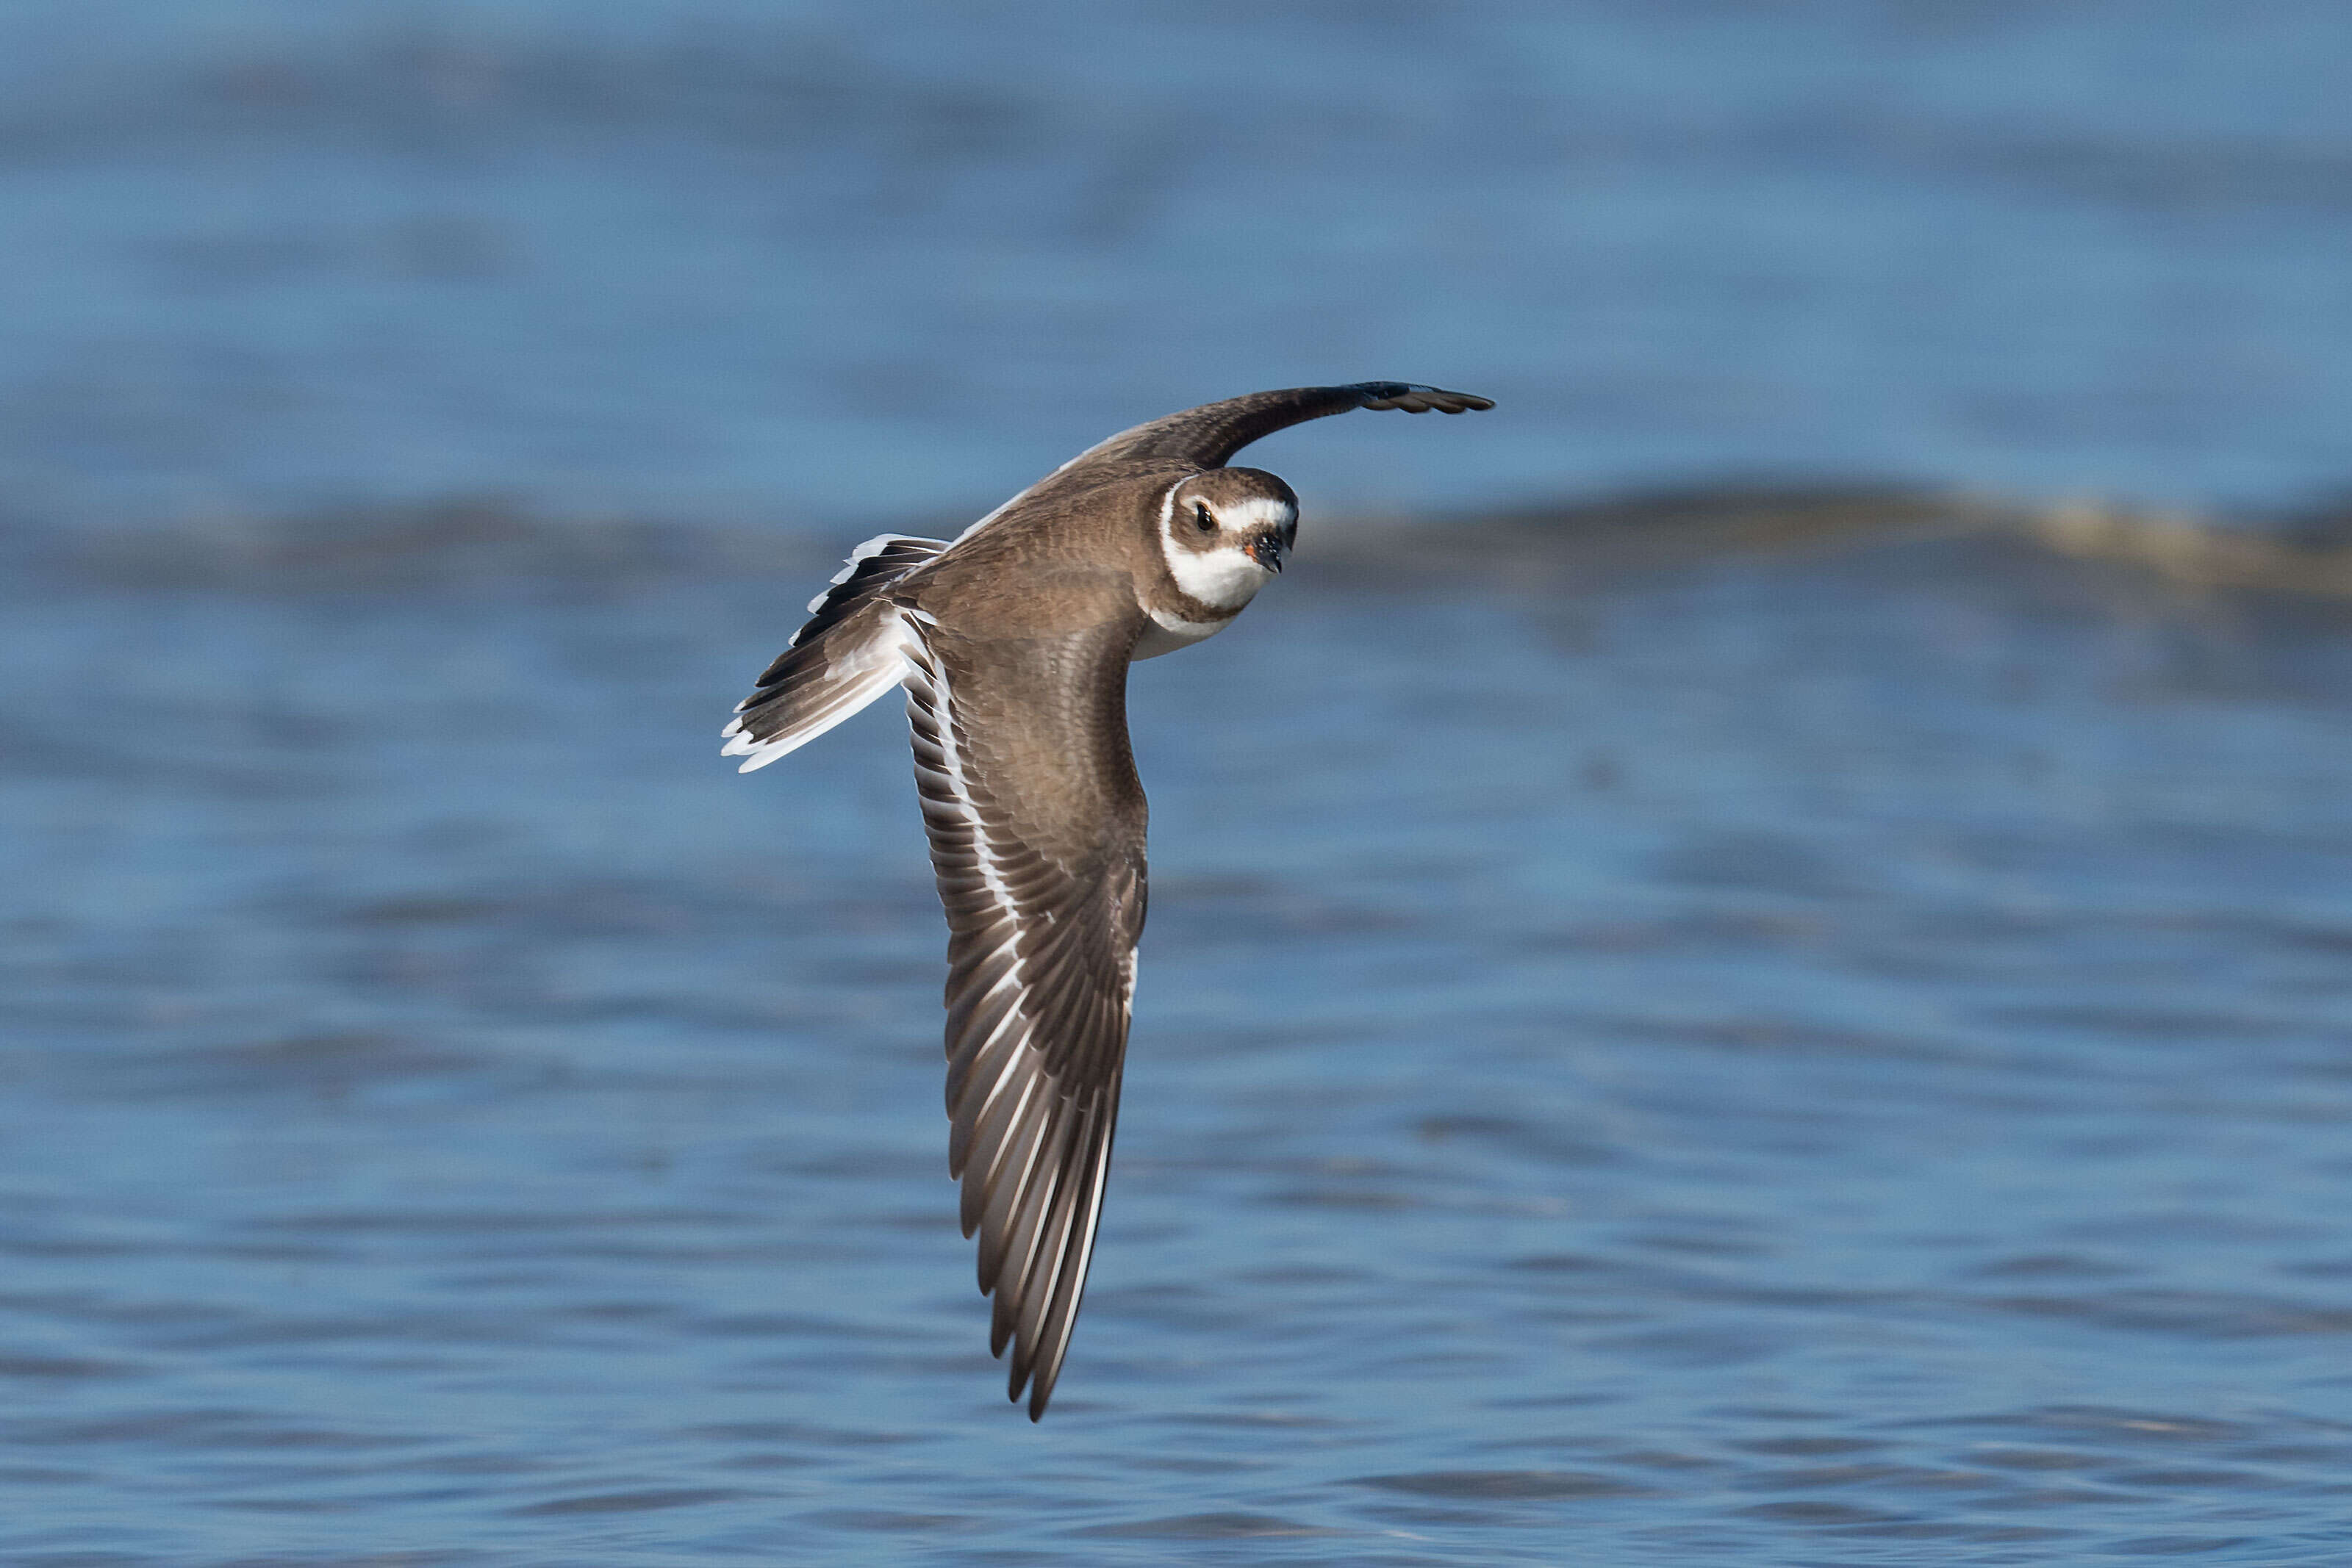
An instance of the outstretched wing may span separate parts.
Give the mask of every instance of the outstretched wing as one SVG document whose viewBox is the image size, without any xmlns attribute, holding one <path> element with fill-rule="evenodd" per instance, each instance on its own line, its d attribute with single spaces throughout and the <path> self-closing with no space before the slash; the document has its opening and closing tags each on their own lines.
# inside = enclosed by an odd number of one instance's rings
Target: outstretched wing
<svg viewBox="0 0 2352 1568">
<path fill-rule="evenodd" d="M 1082 455 L 1071 467 L 1089 462 L 1176 458 L 1208 467 L 1222 466 L 1247 444 L 1294 424 L 1357 409 L 1396 409 L 1413 413 L 1435 411 L 1450 414 L 1493 407 L 1489 398 L 1391 381 L 1339 386 L 1297 388 L 1257 392 L 1200 406 L 1141 424 L 1112 437 Z"/>
<path fill-rule="evenodd" d="M 1057 638 L 979 643 L 953 636 L 919 613 L 906 683 L 919 786 L 939 887 L 950 925 L 946 1034 L 951 1174 L 961 1179 L 961 1229 L 979 1234 L 978 1282 L 993 1299 L 991 1353 L 1012 1349 L 1007 1396 L 1018 1400 L 1027 1383 L 1031 1419 L 1042 1416 L 1062 1366 L 1083 1291 L 1108 1169 L 1133 990 L 1135 948 L 1145 917 L 1145 804 L 1128 747 L 1124 706 L 1129 633 L 1107 626 Z"/>
</svg>

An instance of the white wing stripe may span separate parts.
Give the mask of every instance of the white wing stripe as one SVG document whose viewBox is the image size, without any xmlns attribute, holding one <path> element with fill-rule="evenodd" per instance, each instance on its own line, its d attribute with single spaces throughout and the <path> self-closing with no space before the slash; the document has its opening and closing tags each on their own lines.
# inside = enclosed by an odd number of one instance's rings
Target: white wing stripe
<svg viewBox="0 0 2352 1568">
<path fill-rule="evenodd" d="M 908 628 L 908 669 L 921 679 L 924 689 L 918 695 L 912 679 L 908 683 L 910 698 L 920 695 L 931 711 L 939 736 L 942 766 L 928 771 L 944 784 L 965 825 L 984 885 L 1005 917 L 1018 925 L 1019 907 L 1002 872 L 992 845 L 964 775 L 964 758 L 943 663 L 930 656 L 919 632 Z"/>
</svg>

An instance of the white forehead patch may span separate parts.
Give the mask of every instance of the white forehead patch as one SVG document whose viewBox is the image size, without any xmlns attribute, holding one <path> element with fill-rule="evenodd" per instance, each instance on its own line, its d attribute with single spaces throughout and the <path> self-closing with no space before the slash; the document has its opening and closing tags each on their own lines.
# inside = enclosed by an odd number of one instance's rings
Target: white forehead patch
<svg viewBox="0 0 2352 1568">
<path fill-rule="evenodd" d="M 1296 519 L 1296 510 L 1290 504 L 1275 497 L 1259 497 L 1249 498 L 1218 512 L 1220 521 L 1225 528 L 1253 534 L 1270 528 L 1278 529 L 1289 527 Z"/>
</svg>

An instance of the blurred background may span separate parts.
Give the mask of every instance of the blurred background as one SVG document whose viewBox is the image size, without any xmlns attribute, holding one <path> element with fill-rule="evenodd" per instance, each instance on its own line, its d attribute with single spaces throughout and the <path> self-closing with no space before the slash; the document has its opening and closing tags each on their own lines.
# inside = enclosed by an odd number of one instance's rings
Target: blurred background
<svg viewBox="0 0 2352 1568">
<path fill-rule="evenodd" d="M 2341 1563 L 2352 1422 L 2352 15 L 2336 4 L 1642 2 L 1065 5 L 10 0 L 0 26 L 0 1544 L 25 1564 L 850 1562 L 1996 1563 L 2170 1554 L 2263 1565 Z M 1320 421 L 1252 450 L 1306 498 L 1298 565 L 1232 634 L 1135 674 L 1134 741 L 1154 808 L 1154 896 L 1119 1151 L 1086 1318 L 1044 1427 L 1002 1402 L 945 1170 L 937 996 L 943 945 L 894 703 L 750 780 L 716 757 L 719 725 L 849 545 L 881 528 L 946 534 L 1113 429 L 1248 389 L 1379 377 L 1492 395 L 1489 415 Z"/>
</svg>

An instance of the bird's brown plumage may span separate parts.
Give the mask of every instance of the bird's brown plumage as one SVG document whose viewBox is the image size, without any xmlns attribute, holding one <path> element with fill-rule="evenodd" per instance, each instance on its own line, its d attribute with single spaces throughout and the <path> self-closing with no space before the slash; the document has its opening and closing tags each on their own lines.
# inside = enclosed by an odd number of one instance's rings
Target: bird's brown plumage
<svg viewBox="0 0 2352 1568">
<path fill-rule="evenodd" d="M 1246 444 L 1291 424 L 1359 407 L 1453 413 L 1492 406 L 1485 398 L 1394 382 L 1259 392 L 1186 411 L 1114 435 L 1032 486 L 953 543 L 887 538 L 867 543 L 729 727 L 729 751 L 756 768 L 812 738 L 878 694 L 886 675 L 905 686 L 923 817 L 950 934 L 946 993 L 950 1171 L 962 1181 L 961 1228 L 978 1238 L 979 1284 L 992 1298 L 992 1352 L 1011 1351 L 1009 1393 L 1040 1417 L 1061 1372 L 1086 1281 L 1112 1147 L 1146 896 L 1146 800 L 1129 749 L 1124 673 L 1155 624 L 1204 636 L 1239 612 L 1193 600 L 1176 580 L 1161 538 L 1181 486 L 1216 511 L 1253 498 L 1296 508 L 1286 485 L 1255 470 L 1217 471 Z"/>
</svg>

